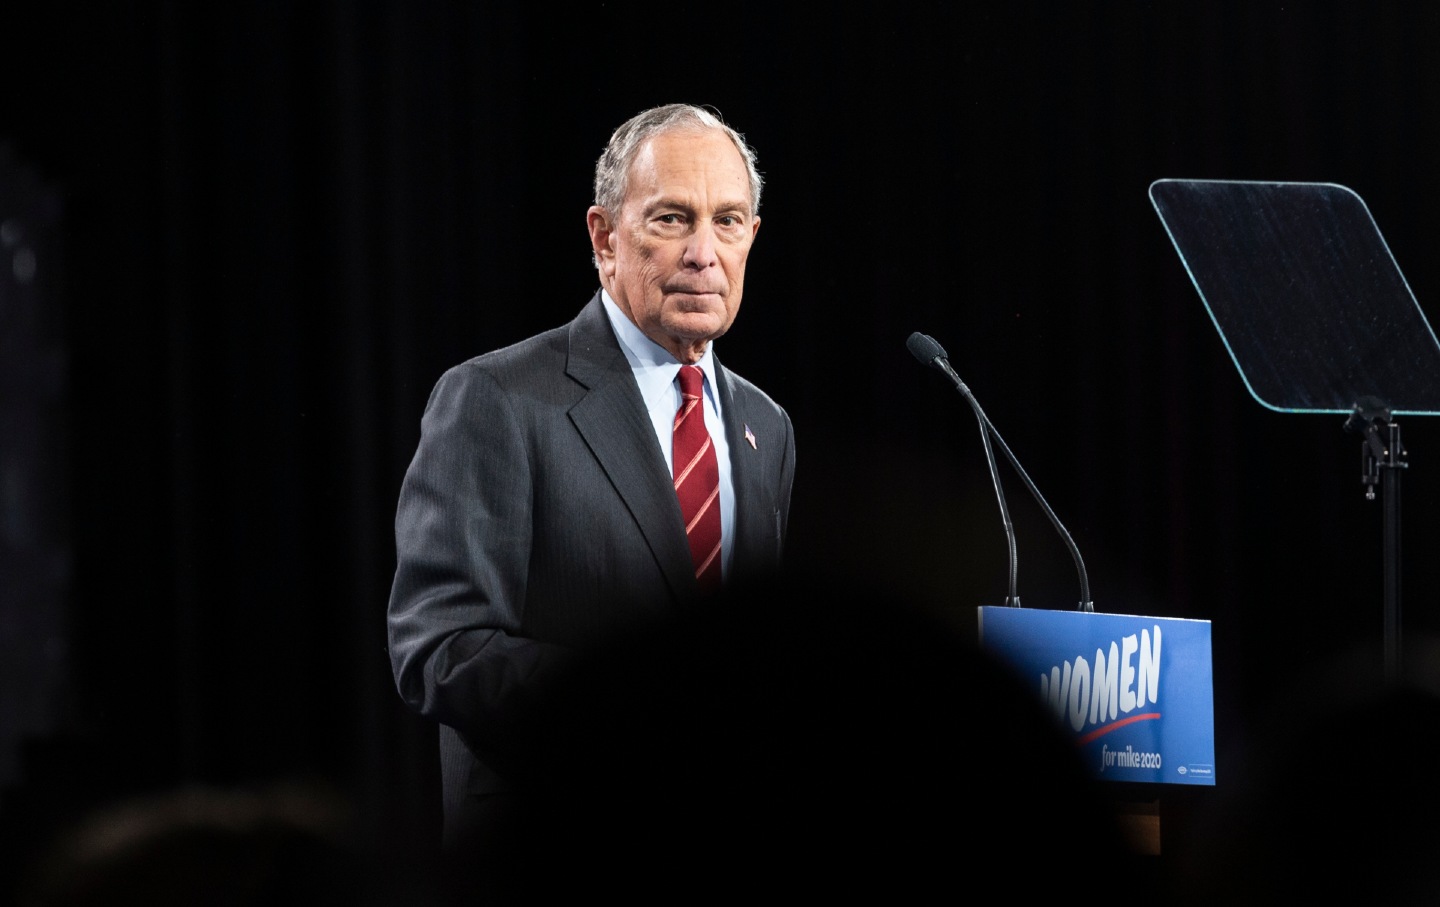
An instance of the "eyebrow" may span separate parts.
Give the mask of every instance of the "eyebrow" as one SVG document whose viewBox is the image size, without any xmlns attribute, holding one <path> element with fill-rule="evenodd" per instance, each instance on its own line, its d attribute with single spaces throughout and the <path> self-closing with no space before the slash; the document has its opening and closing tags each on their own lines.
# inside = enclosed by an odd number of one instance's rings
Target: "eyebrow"
<svg viewBox="0 0 1440 907">
<path fill-rule="evenodd" d="M 643 207 L 643 212 L 647 217 L 658 210 L 667 208 L 682 211 L 691 216 L 696 215 L 696 209 L 694 205 L 669 197 L 663 197 Z M 738 200 L 722 203 L 714 209 L 712 216 L 716 216 L 728 214 L 739 214 L 748 218 L 753 216 L 753 210 L 748 200 Z"/>
</svg>

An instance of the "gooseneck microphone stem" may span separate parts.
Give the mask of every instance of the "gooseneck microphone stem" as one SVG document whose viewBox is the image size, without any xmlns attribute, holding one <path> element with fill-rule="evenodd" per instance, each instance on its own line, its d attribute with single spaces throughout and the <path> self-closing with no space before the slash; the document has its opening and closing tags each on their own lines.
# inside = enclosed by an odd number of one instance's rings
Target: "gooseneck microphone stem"
<svg viewBox="0 0 1440 907">
<path fill-rule="evenodd" d="M 1015 593 L 1016 568 L 1013 530 L 995 469 L 990 443 L 993 438 L 1064 541 L 1076 564 L 1081 592 L 1080 611 L 1094 612 L 1087 573 L 1078 546 L 987 416 L 974 396 L 949 363 L 948 356 L 937 341 L 925 334 L 914 332 L 907 342 L 907 348 L 921 363 L 934 367 L 948 377 L 974 410 L 980 423 L 993 480 L 995 484 L 1011 548 L 1011 583 L 1009 604 L 1020 605 Z"/>
<path fill-rule="evenodd" d="M 986 420 L 977 403 L 965 387 L 964 393 L 975 410 L 989 470 L 997 498 L 1008 545 L 1009 567 L 1008 593 L 1005 602 L 1007 607 L 1022 607 L 1017 591 L 1018 581 L 1018 557 L 1016 537 L 999 477 Z"/>
<path fill-rule="evenodd" d="M 948 375 L 971 406 L 977 418 L 990 475 L 999 506 L 1008 547 L 1009 561 L 1009 577 L 1008 592 L 1005 602 L 1006 607 L 1022 607 L 1018 591 L 1018 557 L 1016 537 L 993 452 L 989 422 L 978 402 L 968 388 L 948 364 L 948 360 L 939 344 L 926 335 L 916 333 L 912 334 L 906 345 L 916 358 L 927 365 L 934 365 Z"/>
</svg>

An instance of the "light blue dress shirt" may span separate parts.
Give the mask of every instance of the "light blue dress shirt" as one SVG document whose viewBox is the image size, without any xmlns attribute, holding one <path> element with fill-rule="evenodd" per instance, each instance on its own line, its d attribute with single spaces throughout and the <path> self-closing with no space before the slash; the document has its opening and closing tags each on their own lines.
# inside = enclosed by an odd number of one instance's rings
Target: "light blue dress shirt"
<svg viewBox="0 0 1440 907">
<path fill-rule="evenodd" d="M 681 394 L 677 379 L 681 363 L 668 352 L 645 335 L 622 311 L 603 288 L 601 294 L 605 310 L 634 376 L 652 423 L 669 474 L 673 475 L 672 441 L 674 417 L 681 403 Z M 722 576 L 730 576 L 734 543 L 735 503 L 728 444 L 721 415 L 712 354 L 714 346 L 712 341 L 696 365 L 705 375 L 703 401 L 706 426 L 715 450 L 720 478 L 720 499 L 722 531 Z"/>
</svg>

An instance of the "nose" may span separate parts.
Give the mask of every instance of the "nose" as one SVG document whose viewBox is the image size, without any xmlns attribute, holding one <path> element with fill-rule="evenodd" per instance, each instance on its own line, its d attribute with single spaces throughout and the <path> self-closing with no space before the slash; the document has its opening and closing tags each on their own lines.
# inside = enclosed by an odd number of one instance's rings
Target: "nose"
<svg viewBox="0 0 1440 907">
<path fill-rule="evenodd" d="M 686 241 L 683 262 L 686 267 L 698 270 L 703 270 L 716 264 L 715 238 L 713 225 L 705 220 L 700 220 Z"/>
</svg>

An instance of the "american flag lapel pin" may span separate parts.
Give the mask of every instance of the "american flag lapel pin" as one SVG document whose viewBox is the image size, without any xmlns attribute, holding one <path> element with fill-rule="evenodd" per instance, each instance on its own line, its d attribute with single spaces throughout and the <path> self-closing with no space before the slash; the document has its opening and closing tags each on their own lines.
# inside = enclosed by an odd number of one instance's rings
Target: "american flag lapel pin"
<svg viewBox="0 0 1440 907">
<path fill-rule="evenodd" d="M 756 443 L 756 437 L 748 425 L 749 424 L 745 424 L 744 429 L 744 435 L 746 440 L 753 449 L 758 449 Z"/>
</svg>

